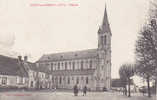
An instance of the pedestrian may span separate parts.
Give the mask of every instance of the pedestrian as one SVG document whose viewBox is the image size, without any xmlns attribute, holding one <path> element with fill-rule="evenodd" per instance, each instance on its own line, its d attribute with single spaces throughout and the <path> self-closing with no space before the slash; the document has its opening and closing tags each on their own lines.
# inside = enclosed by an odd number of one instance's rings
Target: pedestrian
<svg viewBox="0 0 157 100">
<path fill-rule="evenodd" d="M 77 83 L 74 87 L 74 96 L 77 96 L 78 94 L 78 90 Z"/>
<path fill-rule="evenodd" d="M 83 89 L 83 96 L 86 96 L 87 88 L 86 84 Z"/>
</svg>

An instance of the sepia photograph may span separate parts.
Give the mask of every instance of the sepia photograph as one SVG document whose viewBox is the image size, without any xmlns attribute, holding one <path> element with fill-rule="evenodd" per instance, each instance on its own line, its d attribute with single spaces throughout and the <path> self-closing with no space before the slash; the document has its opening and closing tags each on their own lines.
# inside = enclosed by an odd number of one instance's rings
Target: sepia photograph
<svg viewBox="0 0 157 100">
<path fill-rule="evenodd" d="M 0 100 L 157 100 L 157 22 L 157 0 L 0 0 Z"/>
</svg>

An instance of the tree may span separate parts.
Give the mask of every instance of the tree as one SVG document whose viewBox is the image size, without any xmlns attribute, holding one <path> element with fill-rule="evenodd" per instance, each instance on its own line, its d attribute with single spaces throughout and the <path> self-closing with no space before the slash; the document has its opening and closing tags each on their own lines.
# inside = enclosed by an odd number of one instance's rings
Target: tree
<svg viewBox="0 0 157 100">
<path fill-rule="evenodd" d="M 154 55 L 154 59 L 156 64 L 156 69 L 157 67 L 157 23 L 156 25 L 157 17 L 157 1 L 155 0 L 153 0 L 155 1 L 151 3 L 152 5 L 150 9 L 150 14 L 149 14 L 150 16 L 149 20 L 148 20 L 150 24 L 150 26 L 149 24 L 151 31 L 152 36 L 153 34 L 153 39 L 152 43 L 153 49 L 154 52 L 152 52 L 156 54 L 155 55 L 153 54 Z"/>
<path fill-rule="evenodd" d="M 120 78 L 122 82 L 123 84 L 124 82 L 125 94 L 126 96 L 127 94 L 126 86 L 128 83 L 128 97 L 131 97 L 130 87 L 131 83 L 131 78 L 134 74 L 134 70 L 135 72 L 133 64 L 124 64 L 120 67 L 119 72 Z"/>
<path fill-rule="evenodd" d="M 125 74 L 125 70 L 124 67 L 120 67 L 119 72 L 120 78 L 123 88 L 124 91 L 123 92 L 127 97 L 127 91 L 126 87 L 127 83 L 127 78 Z"/>
<path fill-rule="evenodd" d="M 141 76 L 147 80 L 148 94 L 149 97 L 151 97 L 150 86 L 150 80 L 152 77 L 157 75 L 157 26 L 156 22 L 157 18 L 157 2 L 154 0 L 155 1 L 151 2 L 152 5 L 150 9 L 150 14 L 149 12 L 150 18 L 148 19 L 148 23 L 150 24 L 145 24 L 144 26 L 139 33 L 138 40 L 136 42 L 136 48 L 135 52 L 136 56 L 136 70 L 137 74 Z"/>
<path fill-rule="evenodd" d="M 154 31 L 152 25 L 152 21 L 150 25 L 146 25 L 141 31 L 142 32 L 139 32 L 138 40 L 136 42 L 136 48 L 135 52 L 136 56 L 136 70 L 137 74 L 141 76 L 147 80 L 148 92 L 148 96 L 151 97 L 150 86 L 150 80 L 152 76 L 156 73 L 155 71 L 157 63 L 157 62 L 156 58 L 157 60 L 156 40 L 154 38 Z"/>
</svg>

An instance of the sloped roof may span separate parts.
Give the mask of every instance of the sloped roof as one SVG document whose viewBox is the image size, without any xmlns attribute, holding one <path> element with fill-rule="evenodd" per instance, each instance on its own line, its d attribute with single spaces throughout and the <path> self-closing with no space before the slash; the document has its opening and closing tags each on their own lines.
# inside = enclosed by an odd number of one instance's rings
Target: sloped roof
<svg viewBox="0 0 157 100">
<path fill-rule="evenodd" d="M 35 63 L 27 62 L 29 69 L 34 70 L 32 71 L 37 71 L 38 69 Z"/>
<path fill-rule="evenodd" d="M 38 70 L 39 72 L 43 72 L 49 74 L 51 74 L 51 71 L 47 68 L 49 67 L 45 67 L 39 66 Z"/>
<path fill-rule="evenodd" d="M 44 55 L 36 62 L 49 61 L 57 61 L 66 60 L 73 59 L 88 58 L 97 57 L 98 53 L 97 55 L 97 49 L 90 49 L 86 50 L 79 51 L 69 52 L 57 53 Z"/>
<path fill-rule="evenodd" d="M 6 56 L 0 55 L 0 74 L 3 75 L 11 75 L 15 76 L 28 77 L 28 74 L 26 70 L 25 69 L 23 64 L 18 62 L 18 59 L 12 58 Z"/>
</svg>

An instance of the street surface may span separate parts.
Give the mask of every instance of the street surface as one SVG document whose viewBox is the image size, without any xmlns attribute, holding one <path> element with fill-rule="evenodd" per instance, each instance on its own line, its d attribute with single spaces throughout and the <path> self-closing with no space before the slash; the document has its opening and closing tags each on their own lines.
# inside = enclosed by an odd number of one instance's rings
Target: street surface
<svg viewBox="0 0 157 100">
<path fill-rule="evenodd" d="M 118 93 L 106 92 L 102 93 L 104 92 L 88 92 L 86 96 L 83 96 L 81 92 L 80 92 L 78 96 L 74 96 L 72 92 L 65 92 L 61 91 L 51 92 L 50 91 L 48 92 L 44 91 L 40 92 L 27 92 L 21 91 L 23 92 L 4 92 L 0 93 L 0 100 L 155 100 L 155 96 L 154 96 L 151 98 L 145 97 L 147 96 L 143 96 L 140 94 L 132 94 L 132 97 L 130 98 L 127 97 L 122 95 L 123 94 Z"/>
</svg>

